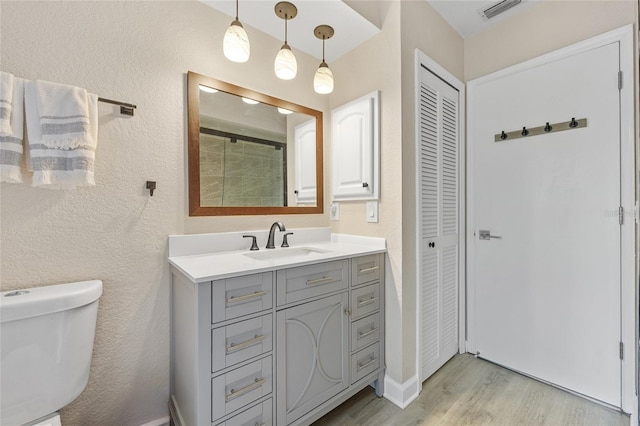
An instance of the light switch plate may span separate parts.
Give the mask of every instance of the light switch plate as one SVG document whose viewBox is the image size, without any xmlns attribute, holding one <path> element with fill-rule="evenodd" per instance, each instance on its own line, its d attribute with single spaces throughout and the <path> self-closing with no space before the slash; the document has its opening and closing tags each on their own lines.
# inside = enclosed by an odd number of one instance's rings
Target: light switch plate
<svg viewBox="0 0 640 426">
<path fill-rule="evenodd" d="M 369 201 L 366 208 L 367 222 L 372 222 L 377 223 L 378 221 L 378 201 Z"/>
<path fill-rule="evenodd" d="M 329 205 L 330 215 L 330 220 L 335 221 L 339 220 L 340 218 L 339 203 L 334 202 Z"/>
</svg>

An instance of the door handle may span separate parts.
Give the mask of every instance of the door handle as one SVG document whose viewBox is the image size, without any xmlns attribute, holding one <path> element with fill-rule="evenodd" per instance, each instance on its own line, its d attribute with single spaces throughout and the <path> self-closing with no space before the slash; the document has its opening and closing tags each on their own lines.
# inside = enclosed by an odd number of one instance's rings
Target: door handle
<svg viewBox="0 0 640 426">
<path fill-rule="evenodd" d="M 488 230 L 479 230 L 479 239 L 482 240 L 498 239 L 502 239 L 502 237 L 500 236 L 491 235 L 491 232 Z"/>
</svg>

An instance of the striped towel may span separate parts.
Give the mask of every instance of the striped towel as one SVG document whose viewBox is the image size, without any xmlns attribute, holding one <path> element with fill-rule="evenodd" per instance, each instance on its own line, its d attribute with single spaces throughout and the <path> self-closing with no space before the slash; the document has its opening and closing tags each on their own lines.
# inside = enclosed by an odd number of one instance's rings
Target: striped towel
<svg viewBox="0 0 640 426">
<path fill-rule="evenodd" d="M 11 113 L 13 105 L 14 77 L 12 74 L 0 71 L 0 136 L 8 136 L 12 134 L 11 127 Z"/>
<path fill-rule="evenodd" d="M 50 148 L 69 149 L 90 146 L 95 147 L 96 142 L 90 132 L 87 90 L 78 87 L 43 81 L 35 81 L 39 118 L 42 137 L 42 144 Z"/>
<path fill-rule="evenodd" d="M 97 95 L 88 94 L 88 132 L 93 141 L 93 145 L 85 145 L 70 149 L 61 149 L 51 148 L 42 143 L 43 137 L 38 106 L 37 89 L 35 82 L 27 82 L 25 86 L 25 109 L 27 128 L 27 168 L 33 171 L 32 187 L 45 187 L 53 189 L 67 189 L 82 186 L 94 186 L 94 163 L 98 129 L 98 122 Z"/>
<path fill-rule="evenodd" d="M 23 156 L 23 139 L 24 117 L 24 80 L 17 78 L 11 78 L 13 86 L 11 92 L 13 93 L 10 108 L 3 108 L 4 103 L 0 103 L 0 111 L 9 111 L 10 116 L 9 133 L 0 132 L 0 182 L 17 183 L 22 183 L 22 175 L 21 168 Z"/>
</svg>

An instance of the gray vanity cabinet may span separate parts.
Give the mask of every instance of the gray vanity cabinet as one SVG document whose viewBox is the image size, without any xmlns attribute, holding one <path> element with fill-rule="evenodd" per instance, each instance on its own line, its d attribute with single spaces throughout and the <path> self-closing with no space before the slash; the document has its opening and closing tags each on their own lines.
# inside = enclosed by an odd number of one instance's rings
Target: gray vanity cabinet
<svg viewBox="0 0 640 426">
<path fill-rule="evenodd" d="M 277 315 L 277 420 L 289 424 L 323 403 L 349 386 L 348 367 L 349 358 L 348 341 L 349 332 L 348 307 L 348 292 L 338 294 L 279 311 Z"/>
<path fill-rule="evenodd" d="M 196 284 L 174 269 L 172 284 L 171 377 L 171 398 L 169 405 L 173 424 L 180 426 L 246 426 L 250 425 L 307 426 L 370 384 L 374 384 L 378 395 L 382 394 L 384 371 L 384 254 L 380 253 L 235 276 Z"/>
</svg>

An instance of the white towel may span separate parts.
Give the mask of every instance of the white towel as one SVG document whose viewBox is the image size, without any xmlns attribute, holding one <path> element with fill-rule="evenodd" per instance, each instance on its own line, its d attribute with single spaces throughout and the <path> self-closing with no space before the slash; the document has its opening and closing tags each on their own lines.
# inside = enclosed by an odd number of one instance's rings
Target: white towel
<svg viewBox="0 0 640 426">
<path fill-rule="evenodd" d="M 10 106 L 10 133 L 6 134 L 0 132 L 0 182 L 17 183 L 22 183 L 22 173 L 21 168 L 23 156 L 24 102 L 24 79 L 12 78 L 13 83 L 12 94 L 12 102 Z"/>
<path fill-rule="evenodd" d="M 87 91 L 78 87 L 43 81 L 35 81 L 40 125 L 41 125 L 42 143 L 49 148 L 70 149 L 88 146 L 95 147 L 96 140 L 92 138 L 89 127 L 89 115 Z"/>
<path fill-rule="evenodd" d="M 33 171 L 32 186 L 39 186 L 54 189 L 67 189 L 82 186 L 94 186 L 94 164 L 98 130 L 98 120 L 97 95 L 88 94 L 88 132 L 94 142 L 92 146 L 82 146 L 71 149 L 59 149 L 51 148 L 43 144 L 38 105 L 37 90 L 35 82 L 27 82 L 25 86 L 25 109 L 27 128 L 27 163 L 28 169 Z"/>
<path fill-rule="evenodd" d="M 13 105 L 14 81 L 14 77 L 12 74 L 0 71 L 0 136 L 8 136 L 12 135 L 11 122 L 11 113 Z"/>
</svg>

